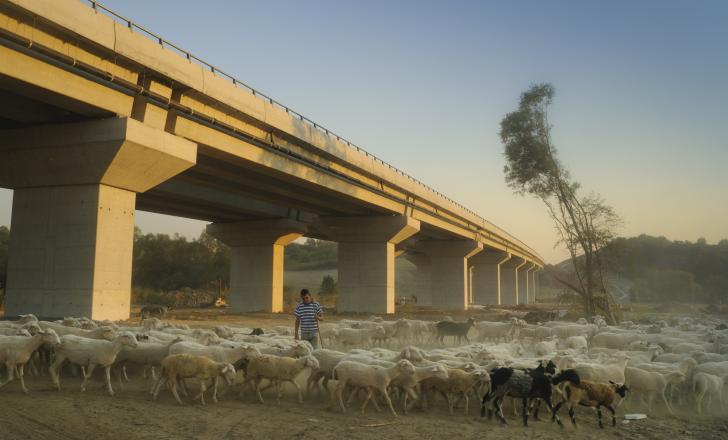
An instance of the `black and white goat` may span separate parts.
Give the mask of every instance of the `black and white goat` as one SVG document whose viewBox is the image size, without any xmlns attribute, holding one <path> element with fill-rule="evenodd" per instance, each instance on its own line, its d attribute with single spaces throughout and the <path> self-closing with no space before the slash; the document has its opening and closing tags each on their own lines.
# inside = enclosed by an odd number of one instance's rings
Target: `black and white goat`
<svg viewBox="0 0 728 440">
<path fill-rule="evenodd" d="M 491 374 L 491 391 L 484 395 L 481 405 L 481 417 L 485 416 L 488 402 L 492 399 L 496 415 L 502 423 L 506 423 L 502 410 L 501 403 L 504 397 L 508 396 L 522 399 L 522 414 L 524 426 L 528 426 L 528 420 L 529 404 L 535 399 L 543 400 L 551 411 L 553 419 L 562 427 L 564 427 L 552 405 L 552 388 L 550 374 L 546 374 L 546 370 L 553 371 L 553 366 L 540 364 L 537 369 L 524 371 L 506 367 L 494 369 Z M 488 409 L 488 417 L 492 419 L 493 409 Z"/>
</svg>

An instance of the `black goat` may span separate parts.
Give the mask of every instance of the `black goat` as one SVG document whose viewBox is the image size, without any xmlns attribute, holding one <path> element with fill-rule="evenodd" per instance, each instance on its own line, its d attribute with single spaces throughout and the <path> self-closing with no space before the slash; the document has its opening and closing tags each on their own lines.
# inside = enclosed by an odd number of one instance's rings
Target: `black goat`
<svg viewBox="0 0 728 440">
<path fill-rule="evenodd" d="M 451 336 L 456 337 L 459 344 L 464 337 L 468 344 L 470 343 L 469 339 L 467 335 L 470 328 L 475 326 L 475 320 L 472 317 L 465 322 L 441 321 L 436 324 L 437 334 L 437 342 L 444 343 L 444 336 Z"/>
<path fill-rule="evenodd" d="M 516 398 L 521 398 L 523 403 L 522 414 L 524 426 L 528 426 L 528 410 L 530 401 L 534 399 L 543 399 L 551 411 L 553 419 L 563 428 L 563 425 L 554 409 L 551 402 L 552 388 L 550 377 L 543 372 L 547 367 L 541 363 L 537 369 L 528 371 L 522 371 L 504 367 L 493 370 L 491 374 L 491 391 L 484 395 L 481 405 L 481 417 L 485 417 L 486 407 L 492 397 L 496 415 L 502 423 L 506 425 L 506 420 L 503 414 L 501 404 L 504 397 L 508 396 Z M 493 410 L 489 408 L 488 412 L 489 418 L 492 418 Z"/>
</svg>

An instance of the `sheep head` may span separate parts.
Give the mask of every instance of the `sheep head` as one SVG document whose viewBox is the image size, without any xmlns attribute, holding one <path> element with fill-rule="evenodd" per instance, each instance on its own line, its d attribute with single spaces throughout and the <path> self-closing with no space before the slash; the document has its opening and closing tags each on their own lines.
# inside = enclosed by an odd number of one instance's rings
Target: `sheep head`
<svg viewBox="0 0 728 440">
<path fill-rule="evenodd" d="M 620 397 L 624 398 L 626 395 L 626 393 L 630 391 L 628 387 L 624 384 L 621 385 L 614 382 L 610 380 L 609 382 L 612 386 L 614 390 Z"/>
<path fill-rule="evenodd" d="M 233 365 L 228 363 L 229 364 L 225 364 L 220 373 L 223 378 L 227 384 L 227 385 L 232 386 L 236 377 L 236 371 Z"/>
<path fill-rule="evenodd" d="M 48 328 L 48 329 L 39 331 L 36 333 L 42 335 L 42 341 L 47 344 L 54 346 L 60 344 L 60 339 L 56 332 L 52 329 Z"/>
<path fill-rule="evenodd" d="M 120 333 L 117 337 L 116 340 L 120 342 L 122 346 L 127 346 L 132 348 L 136 348 L 138 344 L 137 340 L 135 336 L 132 332 L 125 331 Z"/>
</svg>

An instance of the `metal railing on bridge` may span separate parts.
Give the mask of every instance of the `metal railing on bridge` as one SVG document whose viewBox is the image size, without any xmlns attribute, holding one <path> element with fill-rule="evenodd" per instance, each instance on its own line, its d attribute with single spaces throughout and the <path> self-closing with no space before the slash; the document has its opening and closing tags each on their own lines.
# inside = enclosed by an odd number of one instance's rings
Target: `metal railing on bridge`
<svg viewBox="0 0 728 440">
<path fill-rule="evenodd" d="M 263 93 L 215 66 L 172 43 L 153 32 L 125 17 L 94 0 L 86 0 L 95 11 L 101 11 L 113 19 L 124 24 L 131 30 L 137 30 L 148 37 L 158 42 L 161 46 L 172 49 L 190 61 L 199 64 L 213 73 L 230 81 L 236 86 L 246 90 L 256 97 L 282 109 L 295 117 L 329 136 L 335 137 L 339 141 L 372 159 L 420 186 L 450 202 L 454 205 L 478 218 L 483 219 L 473 211 L 408 174 L 372 154 L 329 129 Z M 493 225 L 500 229 L 497 225 Z"/>
</svg>

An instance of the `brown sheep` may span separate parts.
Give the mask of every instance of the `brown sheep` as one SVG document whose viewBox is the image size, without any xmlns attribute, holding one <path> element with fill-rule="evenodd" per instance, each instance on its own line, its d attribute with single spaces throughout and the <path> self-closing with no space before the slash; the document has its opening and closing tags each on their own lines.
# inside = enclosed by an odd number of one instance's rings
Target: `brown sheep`
<svg viewBox="0 0 728 440">
<path fill-rule="evenodd" d="M 574 408 L 577 404 L 583 406 L 596 407 L 598 416 L 599 427 L 603 429 L 601 406 L 605 407 L 612 413 L 612 426 L 616 426 L 616 421 L 615 410 L 613 406 L 618 394 L 623 399 L 629 390 L 626 385 L 620 385 L 611 381 L 607 384 L 588 381 L 580 379 L 576 371 L 570 369 L 564 371 L 552 380 L 553 385 L 558 385 L 559 383 L 566 382 L 565 390 L 566 400 L 558 403 L 554 409 L 554 418 L 560 407 L 566 402 L 569 408 L 569 415 L 574 426 L 576 426 Z"/>
</svg>

